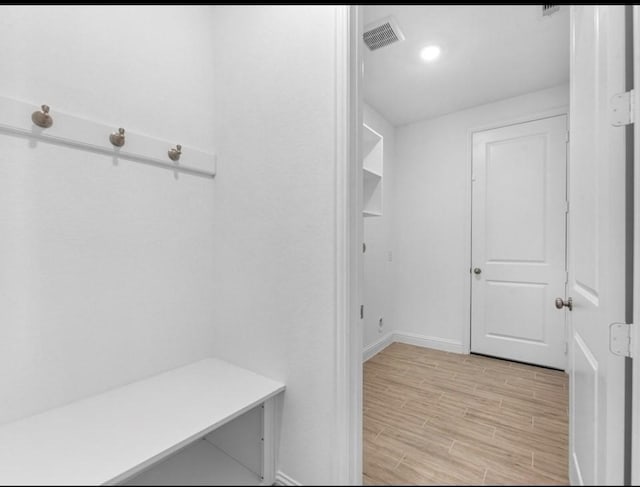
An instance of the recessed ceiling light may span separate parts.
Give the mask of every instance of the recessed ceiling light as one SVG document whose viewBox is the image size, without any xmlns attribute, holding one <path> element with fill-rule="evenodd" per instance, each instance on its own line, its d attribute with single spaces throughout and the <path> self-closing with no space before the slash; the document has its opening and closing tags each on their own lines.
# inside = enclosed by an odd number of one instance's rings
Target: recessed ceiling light
<svg viewBox="0 0 640 487">
<path fill-rule="evenodd" d="M 436 60 L 440 56 L 441 50 L 439 46 L 435 45 L 431 45 L 423 48 L 420 53 L 421 58 L 426 62 L 430 62 Z"/>
</svg>

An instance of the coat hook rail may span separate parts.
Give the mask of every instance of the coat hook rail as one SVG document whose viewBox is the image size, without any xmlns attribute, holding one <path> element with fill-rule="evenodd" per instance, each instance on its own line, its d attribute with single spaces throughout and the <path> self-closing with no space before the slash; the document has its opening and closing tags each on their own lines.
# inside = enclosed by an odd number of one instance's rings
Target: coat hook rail
<svg viewBox="0 0 640 487">
<path fill-rule="evenodd" d="M 0 96 L 0 132 L 20 135 L 52 143 L 115 156 L 136 162 L 146 163 L 154 166 L 203 177 L 214 178 L 216 174 L 216 156 L 212 154 L 189 146 L 186 152 L 183 145 L 176 145 L 167 151 L 169 144 L 165 141 L 128 131 L 121 128 L 115 131 L 111 126 L 60 112 L 56 109 L 53 116 L 48 105 L 41 105 L 40 110 L 33 111 L 35 104 Z"/>
</svg>

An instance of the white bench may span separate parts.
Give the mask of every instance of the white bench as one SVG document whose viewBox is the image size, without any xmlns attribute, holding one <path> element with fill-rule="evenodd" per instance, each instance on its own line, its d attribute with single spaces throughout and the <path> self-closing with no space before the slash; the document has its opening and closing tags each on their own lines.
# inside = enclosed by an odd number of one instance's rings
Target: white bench
<svg viewBox="0 0 640 487">
<path fill-rule="evenodd" d="M 271 485 L 275 478 L 275 448 L 276 396 L 286 388 L 283 384 L 218 359 L 209 358 L 36 415 L 0 426 L 0 485 L 89 485 L 126 483 L 133 485 L 183 484 L 230 485 Z"/>
</svg>

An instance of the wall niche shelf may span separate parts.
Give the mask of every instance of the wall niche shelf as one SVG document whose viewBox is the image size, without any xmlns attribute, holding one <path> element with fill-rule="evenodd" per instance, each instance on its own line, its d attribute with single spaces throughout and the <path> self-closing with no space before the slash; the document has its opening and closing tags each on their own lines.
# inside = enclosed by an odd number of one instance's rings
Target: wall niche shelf
<svg viewBox="0 0 640 487">
<path fill-rule="evenodd" d="M 362 163 L 363 173 L 363 216 L 367 217 L 374 216 L 382 216 L 382 191 L 383 169 L 383 137 L 367 125 L 363 123 L 362 138 L 362 149 L 363 159 Z"/>
</svg>

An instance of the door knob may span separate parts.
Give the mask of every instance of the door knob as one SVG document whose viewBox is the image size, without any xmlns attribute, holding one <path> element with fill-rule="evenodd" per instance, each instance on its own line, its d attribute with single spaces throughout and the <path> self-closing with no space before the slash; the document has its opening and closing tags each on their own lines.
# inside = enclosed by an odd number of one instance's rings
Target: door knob
<svg viewBox="0 0 640 487">
<path fill-rule="evenodd" d="M 572 298 L 570 296 L 565 302 L 562 298 L 558 297 L 555 301 L 555 305 L 557 309 L 561 309 L 564 307 L 568 307 L 570 311 L 572 310 L 573 306 L 572 302 Z"/>
<path fill-rule="evenodd" d="M 482 270 L 479 268 L 477 267 L 473 269 L 473 272 L 477 275 L 481 274 Z"/>
</svg>

